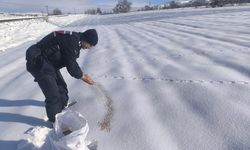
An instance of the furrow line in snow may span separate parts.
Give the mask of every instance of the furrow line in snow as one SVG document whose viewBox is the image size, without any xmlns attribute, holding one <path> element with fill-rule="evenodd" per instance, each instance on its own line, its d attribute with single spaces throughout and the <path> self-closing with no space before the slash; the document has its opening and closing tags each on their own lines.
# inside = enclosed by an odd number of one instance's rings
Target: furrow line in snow
<svg viewBox="0 0 250 150">
<path fill-rule="evenodd" d="M 21 71 L 20 72 L 15 74 L 15 76 L 10 75 L 5 77 L 5 78 L 0 79 L 3 80 L 1 83 L 0 89 L 4 90 L 9 86 L 10 86 L 14 83 L 24 75 L 28 72 L 25 70 Z"/>
<path fill-rule="evenodd" d="M 126 36 L 133 34 L 134 32 L 134 30 L 130 27 L 123 25 L 123 27 L 127 30 L 121 30 L 121 29 L 116 31 L 119 36 L 120 37 L 121 37 L 123 41 L 127 43 L 127 45 L 133 48 L 130 48 L 126 51 L 127 55 L 126 56 L 130 58 L 126 61 L 129 62 L 132 64 L 133 64 L 134 68 L 139 68 L 137 69 L 136 70 L 141 74 L 145 73 L 148 74 L 152 74 L 158 73 L 160 67 L 156 61 L 152 61 L 150 54 L 150 53 L 138 51 L 138 47 L 139 48 L 136 43 L 139 43 L 138 39 L 141 39 L 136 35 L 130 37 L 130 38 Z M 131 58 L 136 58 L 135 61 L 131 62 Z M 144 70 L 144 72 L 140 72 L 138 71 Z"/>
<path fill-rule="evenodd" d="M 181 47 L 182 45 L 184 49 L 187 49 L 193 52 L 204 59 L 210 60 L 212 62 L 232 70 L 237 71 L 238 74 L 241 74 L 246 77 L 243 78 L 248 78 L 250 75 L 250 70 L 243 65 L 240 64 L 232 61 L 233 60 L 220 60 L 222 59 L 217 56 L 214 56 L 208 53 L 204 52 L 199 48 L 197 48 L 197 46 L 182 42 L 180 45 Z M 160 31 L 153 30 L 144 28 L 137 26 L 137 30 L 143 30 L 152 36 L 157 35 L 159 37 L 165 37 L 165 34 Z M 174 38 L 171 38 L 172 42 L 179 43 L 181 42 L 179 41 L 178 41 Z"/>
<path fill-rule="evenodd" d="M 161 28 L 161 32 L 158 31 L 158 27 L 151 26 L 152 30 L 145 29 L 145 30 L 156 33 L 155 35 L 160 35 L 158 36 L 162 37 L 166 36 L 168 40 L 171 40 L 170 44 L 177 43 L 181 43 L 175 46 L 176 50 L 176 51 L 180 49 L 183 50 L 189 49 L 187 50 L 190 51 L 190 55 L 183 55 L 183 53 L 178 56 L 180 57 L 187 56 L 189 56 L 185 58 L 198 56 L 209 55 L 211 56 L 211 54 L 216 55 L 223 55 L 223 57 L 234 57 L 236 58 L 232 59 L 230 59 L 230 61 L 234 61 L 240 59 L 241 59 L 240 63 L 246 61 L 248 61 L 248 55 L 250 54 L 248 48 L 244 48 L 244 50 L 241 50 L 241 47 L 237 46 L 238 47 L 231 47 L 220 44 L 222 43 L 215 44 L 212 42 L 206 39 L 197 39 L 197 37 L 192 37 L 195 39 L 191 40 L 189 36 L 185 35 L 186 37 L 184 38 L 182 33 L 178 33 L 172 30 L 168 30 L 166 25 L 166 27 L 165 28 Z M 165 43 L 168 47 L 169 44 L 165 42 Z M 238 54 L 233 54 L 229 52 L 237 53 Z M 196 50 L 198 46 L 199 50 Z M 149 35 L 154 36 L 154 34 Z M 193 49 L 197 51 L 195 51 L 191 50 Z M 239 57 L 237 59 L 235 56 Z M 205 49 L 201 48 L 204 47 Z"/>
<path fill-rule="evenodd" d="M 202 80 L 184 80 L 178 79 L 162 78 L 157 78 L 147 77 L 143 78 L 135 77 L 126 77 L 126 78 L 122 76 L 109 76 L 105 75 L 104 78 L 110 78 L 108 77 L 115 79 L 126 79 L 133 80 L 150 81 L 163 81 L 177 83 L 203 83 L 220 84 L 249 84 L 249 81 L 228 81 L 218 80 L 220 81 L 212 80 L 208 81 Z M 104 76 L 99 76 L 97 77 L 96 75 L 96 78 L 101 78 Z M 93 74 L 91 75 L 95 76 L 95 74 Z M 129 42 L 127 43 L 132 43 L 130 42 Z"/>
<path fill-rule="evenodd" d="M 161 23 L 171 23 L 175 24 L 179 26 L 185 26 L 193 29 L 194 30 L 198 29 L 209 30 L 209 32 L 214 31 L 218 31 L 227 33 L 231 33 L 238 36 L 243 39 L 245 40 L 249 40 L 249 38 L 245 36 L 250 34 L 247 29 L 249 29 L 240 23 L 237 27 L 231 26 L 229 25 L 231 24 L 219 24 L 218 22 L 214 23 L 214 21 L 212 22 L 202 20 L 198 20 L 190 18 L 185 18 L 181 21 L 183 22 L 179 22 L 178 20 L 167 20 L 169 21 L 163 20 L 157 21 L 156 24 Z"/>
<path fill-rule="evenodd" d="M 184 18 L 181 19 L 183 19 L 182 21 L 194 22 L 198 22 L 202 23 L 198 25 L 206 24 L 209 24 L 213 26 L 216 25 L 218 25 L 218 27 L 228 26 L 234 28 L 232 27 L 242 26 L 246 27 L 250 26 L 249 22 L 245 21 L 249 19 L 249 10 L 248 12 L 244 12 L 224 14 L 214 14 L 212 13 L 208 15 L 204 16 L 192 16 Z"/>
<path fill-rule="evenodd" d="M 103 26 L 98 26 L 97 29 L 100 35 L 99 38 L 102 39 L 98 44 L 94 51 L 88 51 L 87 53 L 83 53 L 84 57 L 81 57 L 80 63 L 83 68 L 87 68 L 84 70 L 86 74 L 87 73 L 93 70 L 97 70 L 94 72 L 97 74 L 102 74 L 102 72 L 98 72 L 98 70 L 101 70 L 100 67 L 102 68 L 111 69 L 110 72 L 117 72 L 121 73 L 120 70 L 120 66 L 119 62 L 114 64 L 115 63 L 109 63 L 111 64 L 104 63 L 108 58 L 113 57 L 116 55 L 117 51 L 116 49 L 121 49 L 121 44 L 118 42 L 120 42 L 118 38 L 116 38 L 116 34 L 113 30 L 113 29 Z M 100 99 L 104 102 L 105 108 L 105 114 L 99 123 L 100 128 L 103 130 L 103 129 L 107 129 L 109 132 L 112 128 L 111 129 L 111 124 L 113 117 L 113 113 L 114 109 L 113 106 L 113 101 L 111 97 L 102 86 L 103 85 L 98 85 L 97 89 L 94 92 L 99 91 L 99 96 L 101 92 L 101 95 L 102 99 Z M 100 63 L 100 65 L 99 66 L 96 64 Z M 101 47 L 99 51 L 98 47 L 100 47 Z"/>
<path fill-rule="evenodd" d="M 134 29 L 133 27 L 134 32 L 136 32 L 135 36 L 138 36 L 138 39 L 142 39 L 146 40 L 145 43 L 151 43 L 151 47 L 147 48 L 145 52 L 141 52 L 144 54 L 145 53 L 149 53 L 149 59 L 153 56 L 151 53 L 159 53 L 156 56 L 155 60 L 159 60 L 159 61 L 154 67 L 158 69 L 158 71 L 165 72 L 166 72 L 164 76 L 169 76 L 169 77 L 173 76 L 177 76 L 172 73 L 178 73 L 176 74 L 184 75 L 189 74 L 193 76 L 193 74 L 199 74 L 199 71 L 194 68 L 193 71 L 185 62 L 179 61 L 185 58 L 186 59 L 186 58 L 182 56 L 186 56 L 190 57 L 190 55 L 183 55 L 183 53 L 187 53 L 187 51 L 183 51 L 186 49 L 180 48 L 179 48 L 174 45 L 177 48 L 172 50 L 171 47 L 173 47 L 173 44 L 180 42 L 181 41 L 175 41 L 174 38 L 167 38 L 163 35 L 161 36 L 157 36 L 160 34 L 154 32 L 150 30 L 146 30 L 140 29 L 143 27 Z M 178 52 L 178 53 L 174 55 L 178 55 L 178 57 L 167 57 L 173 52 Z M 158 67 L 161 66 L 162 70 Z M 189 62 L 190 64 L 190 60 L 187 60 Z M 177 46 L 180 45 L 179 43 Z M 206 61 L 210 62 L 209 60 Z M 169 42 L 166 41 L 170 40 L 169 41 Z M 182 73 L 185 72 L 185 74 Z"/>
<path fill-rule="evenodd" d="M 201 36 L 197 35 L 201 33 L 195 34 L 194 34 L 191 32 L 184 30 L 177 29 L 173 27 L 167 26 L 165 25 L 167 24 L 162 25 L 156 24 L 146 24 L 149 25 L 153 28 L 155 27 L 155 29 L 161 29 L 161 31 L 167 35 L 171 34 L 173 35 L 177 35 L 181 37 L 185 37 L 191 39 L 189 38 L 197 39 L 199 40 L 197 44 L 202 44 L 204 40 L 212 44 L 221 45 L 223 42 L 224 49 L 229 50 L 235 52 L 239 52 L 237 51 L 243 52 L 247 54 L 249 54 L 249 51 L 247 50 L 250 46 L 248 44 L 246 45 L 241 45 L 240 43 L 236 43 L 236 44 L 229 41 L 222 41 L 216 37 L 204 35 L 203 33 Z M 216 51 L 212 51 L 215 52 L 222 52 L 226 50 L 218 50 Z M 228 48 L 224 47 L 226 46 L 230 48 Z M 236 47 L 234 48 L 232 50 L 232 47 Z M 236 49 L 238 50 L 235 50 Z"/>
<path fill-rule="evenodd" d="M 183 66 L 179 65 L 177 60 L 167 59 L 168 58 L 163 55 L 166 55 L 167 51 L 162 53 L 161 55 L 164 56 L 164 59 L 160 59 L 160 61 L 156 63 L 157 57 L 153 58 L 149 51 L 152 47 L 153 49 L 155 44 L 151 44 L 150 48 L 146 48 L 147 51 L 143 52 L 142 52 L 138 50 L 138 46 L 139 42 L 136 41 L 139 39 L 147 39 L 147 37 L 141 37 L 142 32 L 139 32 L 130 37 L 131 38 L 126 37 L 126 35 L 130 35 L 138 31 L 131 27 L 132 26 L 127 26 L 123 25 L 123 28 L 127 29 L 120 32 L 118 30 L 118 34 L 130 45 L 134 47 L 130 50 L 127 51 L 130 52 L 129 58 L 130 58 L 127 62 L 131 62 L 131 59 L 134 67 L 138 68 L 137 70 L 140 75 L 140 76 L 144 76 L 144 79 L 139 77 L 142 81 L 152 77 L 149 76 L 162 76 L 162 72 L 167 69 L 170 65 L 176 70 L 183 71 L 187 72 L 189 70 L 184 69 Z M 172 72 L 170 72 L 165 75 L 167 76 L 171 76 Z M 174 79 L 169 79 L 172 77 L 168 77 L 170 82 Z M 156 41 L 161 42 L 161 38 Z M 145 43 L 152 42 L 150 41 L 146 41 L 148 42 L 143 42 Z M 159 79 L 162 80 L 168 80 L 166 79 Z M 147 36 L 150 37 L 152 36 Z M 160 48 L 163 49 L 165 48 Z M 159 55 L 158 58 L 159 60 Z"/>
<path fill-rule="evenodd" d="M 220 144 L 223 142 L 216 140 L 221 138 L 218 136 L 216 136 L 217 139 L 214 138 L 214 137 L 216 133 L 213 132 L 213 130 L 208 130 L 211 129 L 206 127 L 210 127 L 209 126 L 210 120 L 206 120 L 207 122 L 204 121 L 203 114 L 199 114 L 199 113 L 203 113 L 198 110 L 197 111 L 196 109 L 197 113 L 194 113 L 193 110 L 194 109 L 191 105 L 191 110 L 187 113 L 188 118 L 192 118 L 192 120 L 195 120 L 195 125 L 199 124 L 197 127 L 199 128 L 201 132 L 198 133 L 204 137 L 203 133 L 204 134 L 208 137 L 205 138 L 207 139 L 209 138 L 214 140 L 210 140 L 210 143 L 215 143 L 215 142 Z M 148 114 L 147 112 L 147 118 L 145 119 L 150 119 L 151 121 L 152 117 L 154 121 L 157 122 L 158 126 L 157 128 L 161 129 L 161 131 L 164 130 L 164 133 L 168 133 L 168 126 L 165 126 L 167 125 L 163 123 L 162 117 L 160 117 L 158 113 L 156 116 L 156 113 L 158 109 L 154 109 L 151 104 L 150 106 L 152 107 L 145 107 L 151 102 L 157 100 L 152 100 L 152 98 L 149 99 L 151 100 L 147 100 L 147 96 L 149 96 L 146 91 L 146 96 L 144 96 L 143 101 L 141 100 L 140 102 L 145 104 L 142 106 L 145 106 L 144 109 L 150 110 Z M 129 50 L 125 51 L 127 54 L 126 56 L 127 60 L 131 57 L 136 56 L 134 51 L 131 50 L 135 49 L 135 45 L 133 45 L 133 42 L 127 39 L 126 38 L 126 34 L 122 35 L 123 32 L 118 32 L 119 37 L 123 37 L 120 39 L 126 39 L 125 42 L 127 43 L 127 45 L 125 44 L 128 48 L 127 49 Z M 131 69 L 137 70 L 135 71 L 130 71 L 137 73 L 137 76 L 140 76 L 140 72 L 145 70 L 145 67 L 139 68 L 141 69 L 136 68 L 136 66 L 134 62 L 132 66 L 132 64 L 129 66 L 133 67 Z M 172 138 L 170 139 L 167 138 L 172 134 L 167 134 L 167 136 L 165 136 L 164 140 L 168 139 L 167 142 L 168 140 L 172 141 Z M 139 87 L 141 88 L 136 88 L 138 93 L 138 89 L 141 90 L 145 91 L 143 88 L 142 83 Z M 154 132 L 153 136 L 154 135 L 158 135 L 156 136 L 158 137 L 163 135 L 158 133 L 159 132 Z M 193 126 L 194 125 L 191 120 L 191 124 L 189 121 L 189 125 Z M 151 93 L 152 95 L 157 97 L 156 93 Z M 151 85 L 147 87 L 150 89 L 152 89 Z M 208 115 L 213 115 L 213 112 L 212 112 Z M 179 131 L 173 131 L 169 133 L 177 132 Z M 161 128 L 161 126 L 162 125 L 166 128 Z M 137 111 L 140 112 L 139 110 L 137 107 Z M 203 146 L 207 148 L 207 146 L 204 146 L 203 144 Z M 150 130 L 149 133 L 152 133 Z M 147 67 L 147 63 L 145 63 L 146 65 Z M 143 83 L 147 83 L 149 82 L 145 82 Z M 128 62 L 130 62 L 129 61 L 125 61 Z M 133 41 L 136 42 L 138 41 Z M 131 47 L 132 45 L 132 48 L 129 47 Z M 180 107 L 179 105 L 178 108 Z M 186 126 L 189 127 L 191 126 Z M 218 146 L 219 147 L 222 145 Z"/>
<path fill-rule="evenodd" d="M 26 49 L 20 48 L 14 48 L 9 49 L 1 54 L 0 55 L 1 60 L 4 60 L 0 62 L 0 69 L 1 67 L 5 67 L 9 64 L 15 63 L 15 62 L 20 60 L 21 59 L 25 60 L 25 53 Z M 16 55 L 13 55 L 14 54 Z"/>
<path fill-rule="evenodd" d="M 26 67 L 24 67 L 25 62 L 25 58 L 23 56 L 15 60 L 8 63 L 8 65 L 4 66 L 3 65 L 0 69 L 1 70 L 0 73 L 0 78 L 4 77 L 11 74 L 12 73 L 16 73 L 18 69 L 19 70 L 26 70 Z"/>
<path fill-rule="evenodd" d="M 211 26 L 224 27 L 222 26 L 232 28 L 232 30 L 234 30 L 238 27 L 243 27 L 241 28 L 246 29 L 250 27 L 250 25 L 248 21 L 246 20 L 249 20 L 249 17 L 248 17 L 250 13 L 248 12 L 244 13 L 240 12 L 241 13 L 226 14 L 228 15 L 222 14 L 218 15 L 214 14 L 212 14 L 205 16 L 207 18 L 199 17 L 193 17 L 185 18 L 191 21 L 197 21 L 202 23 L 200 24 L 205 24 L 209 23 Z M 245 32 L 249 33 L 249 31 L 247 31 Z M 245 15 L 243 18 L 242 15 Z"/>
<path fill-rule="evenodd" d="M 156 62 L 158 63 L 152 63 L 154 64 L 151 72 L 155 72 L 148 75 L 151 76 L 164 76 L 170 78 L 205 78 L 203 79 L 208 80 L 212 77 L 209 77 L 207 73 L 201 73 L 199 69 L 193 65 L 197 65 L 192 61 L 196 59 L 192 57 L 192 60 L 186 60 L 186 58 L 181 58 L 183 53 L 179 54 L 181 56 L 177 58 L 176 57 L 168 58 L 166 57 L 171 51 L 167 48 L 168 46 L 172 47 L 172 43 L 178 43 L 178 41 L 172 41 L 174 42 L 168 44 L 167 42 L 161 40 L 165 40 L 167 38 L 156 36 L 159 34 L 157 33 L 153 33 L 155 34 L 150 33 L 152 32 L 151 30 L 146 32 L 146 31 L 136 29 L 132 29 L 135 30 L 131 32 L 136 32 L 138 33 L 134 35 L 139 39 L 148 39 L 150 44 L 150 42 L 156 42 L 151 44 L 152 46 L 149 47 L 142 55 L 146 54 L 147 52 L 149 55 L 148 60 L 150 60 L 151 56 L 150 51 L 156 52 L 154 51 L 156 50 L 161 52 L 157 55 L 157 56 L 156 60 L 160 60 Z M 157 45 L 156 49 L 153 45 Z M 206 58 L 202 60 L 205 61 L 206 63 Z M 210 63 L 210 60 L 208 60 L 207 59 L 208 63 Z M 130 41 L 131 44 L 134 41 Z M 144 68 L 143 63 L 142 66 Z M 151 64 L 152 62 L 148 63 Z M 164 51 L 161 50 L 166 50 Z M 208 70 L 209 71 L 212 69 Z"/>
<path fill-rule="evenodd" d="M 146 131 L 145 135 L 150 135 L 144 140 L 149 141 L 147 140 L 151 141 L 150 148 L 151 149 L 163 149 L 165 148 L 162 148 L 167 146 L 172 148 L 170 149 L 177 149 L 177 146 L 175 142 L 170 135 L 171 134 L 168 134 L 169 130 L 163 127 L 164 126 L 157 117 L 155 113 L 154 108 L 150 104 L 150 100 L 147 95 L 143 94 L 143 92 L 139 92 L 144 90 L 142 86 L 144 85 L 140 84 L 138 85 L 134 85 L 137 87 L 132 87 L 137 90 L 136 95 L 138 97 L 140 97 L 140 101 L 132 101 L 134 106 L 134 109 L 136 109 L 136 118 L 141 117 L 146 118 L 142 120 L 144 121 L 143 125 L 144 131 Z M 123 47 L 119 49 L 121 53 L 124 53 L 124 61 L 120 61 L 120 62 L 124 68 L 125 68 L 129 75 L 134 74 L 138 76 L 141 73 L 139 72 L 145 69 L 145 68 L 139 66 L 138 63 L 132 63 L 128 61 L 131 57 L 139 55 L 138 54 L 138 52 L 134 51 L 135 48 L 133 44 L 130 43 L 132 42 L 126 39 L 129 38 L 125 35 L 131 35 L 129 34 L 122 34 L 124 29 L 120 28 L 116 28 L 115 31 L 119 40 Z M 163 142 L 159 142 L 161 143 L 165 143 L 163 141 L 169 141 L 163 145 L 163 147 L 158 144 L 159 140 Z M 160 136 L 163 138 L 155 140 L 155 139 Z M 161 133 L 161 129 L 165 131 Z M 147 68 L 147 72 L 148 70 L 150 68 Z M 157 128 L 152 128 L 150 127 L 155 127 Z M 144 106 L 143 108 L 140 106 Z M 147 62 L 146 65 L 144 66 L 147 66 Z M 147 112 L 144 111 L 147 110 Z M 147 115 L 144 114 L 146 113 Z"/>
<path fill-rule="evenodd" d="M 174 138 L 170 135 L 172 135 L 171 133 L 176 132 L 171 130 L 170 134 L 169 133 L 168 128 L 157 111 L 159 109 L 155 109 L 154 107 L 155 105 L 150 104 L 155 102 L 157 99 L 157 92 L 153 92 L 147 93 L 149 92 L 143 92 L 145 93 L 144 97 L 146 97 L 140 99 L 141 103 L 145 103 L 143 109 L 151 110 L 146 114 L 147 118 L 146 119 L 154 120 L 158 125 L 157 129 L 158 128 L 166 134 L 164 138 L 162 139 L 169 141 L 173 141 Z M 126 58 L 129 59 L 134 56 L 138 56 L 135 51 L 131 51 L 137 47 L 133 44 L 133 42 L 127 39 L 126 38 L 126 35 L 125 32 L 123 36 L 122 33 L 124 32 L 121 32 L 117 34 L 124 39 L 127 44 L 128 50 L 126 51 L 124 51 L 128 54 L 124 56 L 128 57 Z M 134 62 L 134 63 L 130 65 L 135 71 L 131 71 L 134 72 L 139 76 L 142 75 L 139 73 L 144 72 L 148 72 L 149 68 L 148 67 L 148 63 L 146 62 L 142 62 L 147 65 L 138 69 L 136 66 L 137 63 L 137 67 L 139 62 L 138 63 Z M 144 91 L 145 91 L 144 86 L 144 84 L 140 84 L 140 86 L 138 86 L 137 91 L 138 93 L 138 89 Z M 152 135 L 157 135 L 157 137 L 164 136 L 164 133 L 163 135 L 158 133 L 159 132 L 156 132 Z M 203 130 L 207 128 L 200 122 L 198 123 L 203 125 L 203 126 L 199 126 L 200 129 Z M 146 87 L 146 89 L 155 89 L 149 85 L 149 86 Z M 194 116 L 194 114 L 190 113 L 186 116 Z M 159 101 L 161 101 L 161 106 L 164 100 L 160 98 Z M 151 97 L 155 95 L 156 99 L 152 99 Z M 151 133 L 155 129 L 152 129 L 148 132 Z M 197 117 L 191 117 L 194 118 L 200 119 Z M 146 98 L 149 97 L 150 96 L 149 100 Z M 143 82 L 146 83 L 150 83 L 148 82 Z M 150 106 L 151 107 L 146 107 L 146 106 Z M 134 41 L 135 43 L 138 41 Z M 156 88 L 157 90 L 158 92 L 158 88 Z M 137 109 L 138 111 L 141 109 Z M 128 35 L 130 35 L 131 34 L 126 34 Z M 133 46 L 132 47 L 132 48 L 129 47 Z M 168 138 L 171 137 L 171 139 Z M 128 62 L 130 61 L 125 61 Z M 149 95 L 152 94 L 151 96 Z M 172 98 L 167 98 L 170 99 Z M 163 127 L 164 125 L 164 129 Z"/>
<path fill-rule="evenodd" d="M 224 36 L 225 38 L 225 34 L 228 35 L 230 34 L 230 36 L 226 36 L 227 38 L 229 37 L 230 39 L 240 43 L 247 43 L 250 39 L 245 36 L 241 36 L 239 35 L 239 31 L 236 33 L 231 33 L 226 30 L 223 30 L 226 28 L 213 28 L 210 26 L 209 26 L 206 28 L 197 28 L 197 26 L 190 25 L 186 23 L 173 22 L 169 21 L 165 21 L 163 25 L 164 26 L 168 25 L 169 24 L 173 24 L 170 26 L 173 26 L 178 29 L 182 28 L 181 29 L 181 30 L 190 31 L 190 33 L 195 34 L 199 33 L 203 35 L 202 36 L 206 35 L 207 36 L 212 36 L 212 37 L 216 36 L 220 36 L 221 40 Z M 158 22 L 156 23 L 151 23 L 154 25 L 159 24 Z M 246 30 L 244 34 L 247 34 L 247 32 Z M 199 24 L 199 22 L 196 23 Z M 249 32 L 248 34 L 250 34 Z"/>
<path fill-rule="evenodd" d="M 221 37 L 213 35 L 211 35 L 207 33 L 206 34 L 199 32 L 197 32 L 193 30 L 193 31 L 181 29 L 176 29 L 176 28 L 174 29 L 180 32 L 186 33 L 188 34 L 197 36 L 202 37 L 209 39 L 217 40 L 224 43 L 228 43 L 233 44 L 239 46 L 250 47 L 250 44 L 246 41 L 244 41 L 244 42 L 237 39 L 237 37 L 233 38 L 233 40 L 230 36 L 226 36 L 226 39 L 225 36 Z"/>
<path fill-rule="evenodd" d="M 114 29 L 106 26 L 100 26 L 99 25 L 98 30 L 100 33 L 100 39 L 102 39 L 98 45 L 95 49 L 95 50 L 87 52 L 85 55 L 87 55 L 89 56 L 84 58 L 86 59 L 82 61 L 82 66 L 87 68 L 86 69 L 88 70 L 88 68 L 91 68 L 90 73 L 91 72 L 93 72 L 91 70 L 96 70 L 96 74 L 103 74 L 103 72 L 98 72 L 102 69 L 99 69 L 99 67 L 106 68 L 107 71 L 110 72 L 119 72 L 120 75 L 121 71 L 120 73 L 121 64 L 119 62 L 113 63 L 112 61 L 108 61 L 117 58 L 122 55 L 119 52 L 120 42 L 118 38 L 117 40 L 117 35 L 115 31 L 114 33 Z M 90 54 L 88 55 L 87 53 L 88 53 Z"/>
<path fill-rule="evenodd" d="M 124 52 L 121 50 L 123 50 L 123 46 L 121 36 L 120 38 L 116 31 L 116 28 L 112 27 L 105 27 L 105 29 L 104 29 L 106 37 L 104 37 L 108 40 L 106 40 L 107 52 L 107 57 L 103 57 L 106 59 L 104 59 L 105 63 L 104 63 L 107 68 L 109 68 L 109 72 L 112 73 L 123 74 L 127 74 L 127 72 L 124 72 L 123 69 L 124 67 L 122 63 L 118 58 L 123 59 L 125 56 Z M 108 62 L 110 59 L 114 59 L 119 60 L 114 63 L 112 62 L 108 63 Z"/>
<path fill-rule="evenodd" d="M 126 26 L 131 26 L 126 30 L 130 30 L 134 33 L 137 33 L 133 35 L 136 36 L 141 40 L 144 40 L 143 43 L 151 43 L 147 45 L 148 47 L 143 48 L 145 49 L 138 49 L 144 53 L 148 53 L 157 52 L 160 54 L 164 54 L 164 57 L 174 56 L 176 55 L 181 56 L 186 56 L 186 54 L 179 54 L 181 53 L 175 54 L 170 54 L 173 52 L 179 51 L 179 49 L 172 49 L 168 47 L 168 44 L 172 42 L 172 39 L 167 37 L 166 35 L 159 36 L 159 34 L 155 34 L 153 30 L 149 29 L 150 30 L 145 30 L 145 27 L 138 27 L 134 25 L 129 24 Z M 136 46 L 139 48 L 141 47 Z M 188 54 L 189 56 L 191 55 L 189 54 Z M 152 55 L 151 59 L 153 57 Z M 139 42 L 138 44 L 140 44 Z"/>
<path fill-rule="evenodd" d="M 156 100 L 151 98 L 153 97 L 150 94 L 154 95 L 158 93 L 145 93 L 145 89 L 147 85 L 136 82 L 137 83 L 134 88 L 137 89 L 136 92 L 136 97 L 140 97 L 140 101 L 134 101 L 137 103 L 141 102 L 140 107 L 143 103 L 143 110 L 147 110 L 147 113 L 143 113 L 147 121 L 151 120 L 152 124 L 146 123 L 145 127 L 147 132 L 147 135 L 151 135 L 150 138 L 155 138 L 156 136 L 158 140 L 160 136 L 163 141 L 169 141 L 165 144 L 169 145 L 166 147 L 171 147 L 171 149 L 179 149 L 176 147 L 178 147 L 175 142 L 175 136 L 173 136 L 175 131 L 171 130 L 169 130 L 169 125 L 164 122 L 158 112 L 158 108 L 154 107 L 155 106 L 155 102 Z M 158 68 L 155 66 L 157 68 L 155 68 L 149 64 L 152 64 L 147 59 L 147 57 L 150 57 L 150 54 L 145 52 L 135 51 L 133 50 L 136 49 L 136 45 L 135 44 L 133 44 L 138 42 L 136 39 L 144 39 L 142 38 L 138 38 L 138 36 L 136 36 L 134 40 L 131 36 L 132 40 L 125 35 L 131 35 L 133 32 L 132 28 L 129 33 L 125 33 L 121 31 L 119 32 L 118 30 L 118 35 L 123 39 L 128 50 L 124 52 L 128 53 L 127 54 L 126 56 L 128 61 L 132 56 L 138 56 L 143 55 L 145 61 L 142 62 L 138 61 L 140 62 L 134 61 L 136 62 L 131 63 L 131 69 L 135 71 L 133 71 L 137 76 L 141 76 L 142 73 L 146 73 L 148 74 L 152 72 L 157 72 Z M 160 149 L 166 146 L 161 146 L 156 143 L 163 143 L 158 141 L 153 141 L 153 142 L 154 149 Z M 144 92 L 143 97 L 139 95 L 138 90 Z M 165 100 L 163 99 L 159 99 L 157 100 L 161 101 L 161 105 L 163 104 Z M 136 108 L 137 112 L 140 112 L 141 108 Z M 149 127 L 152 126 L 152 125 L 156 127 L 156 128 Z M 126 32 L 128 31 L 127 29 Z M 166 115 L 165 113 L 164 116 Z"/>
</svg>

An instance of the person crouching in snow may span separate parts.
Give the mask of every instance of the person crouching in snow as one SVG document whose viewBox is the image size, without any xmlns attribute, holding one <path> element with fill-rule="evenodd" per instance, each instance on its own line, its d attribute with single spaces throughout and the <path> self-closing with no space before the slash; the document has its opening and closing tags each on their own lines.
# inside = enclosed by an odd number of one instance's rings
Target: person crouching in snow
<svg viewBox="0 0 250 150">
<path fill-rule="evenodd" d="M 96 84 L 89 75 L 83 73 L 76 60 L 79 56 L 80 52 L 80 49 L 89 49 L 97 44 L 98 40 L 98 36 L 95 29 L 89 29 L 84 32 L 60 31 L 56 31 L 49 34 L 37 43 L 28 48 L 26 52 L 26 65 L 27 71 L 36 79 L 33 81 L 37 82 L 42 91 L 45 96 L 45 104 L 47 117 L 48 117 L 50 122 L 55 122 L 55 115 L 63 110 L 67 106 L 69 97 L 68 96 L 68 92 L 67 85 L 64 80 L 60 72 L 60 68 L 66 67 L 68 72 L 71 76 L 81 80 L 91 85 Z"/>
</svg>

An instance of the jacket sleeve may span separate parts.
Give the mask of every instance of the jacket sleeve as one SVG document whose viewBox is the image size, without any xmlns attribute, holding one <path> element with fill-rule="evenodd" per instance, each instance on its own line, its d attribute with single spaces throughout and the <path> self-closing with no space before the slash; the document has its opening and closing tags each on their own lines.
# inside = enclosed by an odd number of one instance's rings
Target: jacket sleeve
<svg viewBox="0 0 250 150">
<path fill-rule="evenodd" d="M 77 40 L 72 37 L 68 37 L 67 40 L 63 40 L 65 41 L 61 43 L 61 47 L 60 47 L 63 54 L 63 58 L 67 69 L 71 76 L 76 78 L 79 79 L 82 77 L 83 73 L 76 60 L 77 58 L 77 54 L 78 44 Z"/>
</svg>

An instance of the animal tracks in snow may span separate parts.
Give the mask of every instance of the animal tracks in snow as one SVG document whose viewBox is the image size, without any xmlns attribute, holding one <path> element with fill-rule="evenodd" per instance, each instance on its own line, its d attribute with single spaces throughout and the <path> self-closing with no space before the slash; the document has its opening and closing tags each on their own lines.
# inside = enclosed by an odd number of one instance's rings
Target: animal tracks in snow
<svg viewBox="0 0 250 150">
<path fill-rule="evenodd" d="M 160 77 L 133 77 L 115 76 L 106 75 L 102 76 L 95 77 L 97 78 L 114 79 L 121 80 L 125 80 L 142 81 L 162 81 L 170 83 L 185 84 L 235 84 L 246 85 L 250 85 L 250 82 L 248 81 L 233 81 L 215 80 L 205 80 L 183 79 L 175 79 Z"/>
</svg>

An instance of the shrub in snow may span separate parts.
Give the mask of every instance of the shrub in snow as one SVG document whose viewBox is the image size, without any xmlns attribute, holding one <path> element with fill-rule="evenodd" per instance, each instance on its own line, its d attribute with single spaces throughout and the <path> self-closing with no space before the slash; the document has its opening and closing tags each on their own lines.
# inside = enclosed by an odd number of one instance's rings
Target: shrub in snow
<svg viewBox="0 0 250 150">
<path fill-rule="evenodd" d="M 53 15 L 62 15 L 62 11 L 60 9 L 56 8 L 53 10 Z"/>
<path fill-rule="evenodd" d="M 131 7 L 132 3 L 127 0 L 119 0 L 117 5 L 116 6 L 113 10 L 114 13 L 125 13 L 130 11 L 131 9 Z"/>
</svg>

